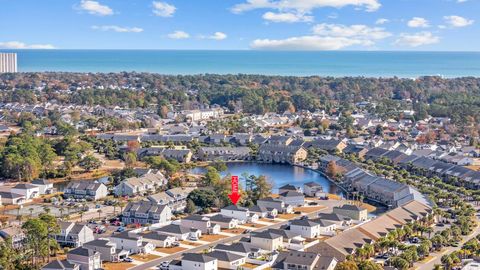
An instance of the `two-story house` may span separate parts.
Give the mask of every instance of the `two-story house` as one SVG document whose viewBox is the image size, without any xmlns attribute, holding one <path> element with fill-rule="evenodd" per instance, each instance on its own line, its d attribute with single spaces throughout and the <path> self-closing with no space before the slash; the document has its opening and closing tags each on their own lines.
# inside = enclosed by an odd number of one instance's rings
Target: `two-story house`
<svg viewBox="0 0 480 270">
<path fill-rule="evenodd" d="M 181 226 L 189 228 L 193 228 L 198 229 L 203 233 L 201 234 L 217 234 L 221 231 L 220 225 L 212 223 L 209 217 L 198 215 L 191 215 L 187 217 L 186 217 L 181 220 Z"/>
<path fill-rule="evenodd" d="M 96 182 L 86 181 L 77 181 L 75 182 L 70 182 L 64 190 L 64 195 L 63 193 L 64 198 L 85 199 L 91 201 L 95 201 L 104 198 L 108 195 L 108 188 L 104 184 Z"/>
<path fill-rule="evenodd" d="M 122 221 L 126 224 L 151 224 L 166 223 L 170 221 L 172 216 L 172 211 L 168 206 L 164 205 L 160 205 L 153 203 L 149 201 L 140 201 L 136 202 L 131 202 L 127 204 L 122 213 Z"/>
<path fill-rule="evenodd" d="M 53 235 L 53 237 L 57 242 L 60 246 L 69 247 L 80 247 L 85 243 L 94 240 L 94 237 L 92 229 L 85 225 L 72 222 L 65 222 L 61 221 L 60 223 L 59 221 L 60 231 L 58 234 Z"/>
</svg>

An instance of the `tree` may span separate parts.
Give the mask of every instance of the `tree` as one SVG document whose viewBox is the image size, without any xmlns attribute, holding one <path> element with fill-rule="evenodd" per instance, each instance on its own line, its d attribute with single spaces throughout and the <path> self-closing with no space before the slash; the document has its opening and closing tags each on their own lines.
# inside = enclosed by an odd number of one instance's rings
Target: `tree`
<svg viewBox="0 0 480 270">
<path fill-rule="evenodd" d="M 384 268 L 380 266 L 381 265 L 374 263 L 376 262 L 370 261 L 363 261 L 359 263 L 358 268 L 360 270 L 381 270 Z"/>
<path fill-rule="evenodd" d="M 219 172 L 222 172 L 227 170 L 228 168 L 225 162 L 221 161 L 217 161 L 213 163 L 212 166 L 213 167 Z"/>
<path fill-rule="evenodd" d="M 80 161 L 78 165 L 86 171 L 89 172 L 93 170 L 95 170 L 101 167 L 102 163 L 100 160 L 92 155 L 87 155 Z"/>
<path fill-rule="evenodd" d="M 203 208 L 209 208 L 215 206 L 216 198 L 217 198 L 217 194 L 211 190 L 199 189 L 195 189 L 188 195 L 187 199 L 192 201 L 196 206 Z"/>
<path fill-rule="evenodd" d="M 185 211 L 186 213 L 191 214 L 195 212 L 196 208 L 195 203 L 190 199 L 188 199 L 186 204 Z"/>
<path fill-rule="evenodd" d="M 38 267 L 40 262 L 39 259 L 44 258 L 49 255 L 49 233 L 47 224 L 41 220 L 37 218 L 27 220 L 23 225 L 22 228 L 25 232 L 26 236 L 26 240 L 27 250 L 31 251 L 26 253 L 31 260 L 32 266 Z"/>
<path fill-rule="evenodd" d="M 331 160 L 333 161 L 328 162 L 326 170 L 326 174 L 330 177 L 332 178 L 336 178 L 338 175 L 339 174 L 339 170 L 337 166 L 335 161 Z"/>
<path fill-rule="evenodd" d="M 340 262 L 336 265 L 335 270 L 359 270 L 359 268 L 355 262 L 347 260 L 348 261 Z"/>
<path fill-rule="evenodd" d="M 399 257 L 394 257 L 390 259 L 392 260 L 391 261 L 393 266 L 400 270 L 405 270 L 409 268 L 410 267 L 410 263 L 404 259 Z"/>
<path fill-rule="evenodd" d="M 133 168 L 135 165 L 137 160 L 137 156 L 136 153 L 132 152 L 127 152 L 129 153 L 124 154 L 124 158 L 125 164 L 127 168 Z"/>
<path fill-rule="evenodd" d="M 207 171 L 204 176 L 203 175 L 202 181 L 205 186 L 211 186 L 219 182 L 220 180 L 220 175 L 217 170 L 213 167 L 209 167 L 211 166 L 207 167 Z"/>
</svg>

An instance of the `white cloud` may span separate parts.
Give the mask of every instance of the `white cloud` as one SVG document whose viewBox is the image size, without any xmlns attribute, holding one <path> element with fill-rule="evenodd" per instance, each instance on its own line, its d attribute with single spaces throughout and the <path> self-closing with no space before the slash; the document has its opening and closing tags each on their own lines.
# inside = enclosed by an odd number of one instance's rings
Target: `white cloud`
<svg viewBox="0 0 480 270">
<path fill-rule="evenodd" d="M 49 44 L 26 44 L 22 42 L 16 41 L 10 41 L 8 42 L 0 42 L 0 48 L 9 49 L 55 49 L 55 47 L 53 45 Z"/>
<path fill-rule="evenodd" d="M 92 26 L 92 29 L 102 31 L 112 31 L 122 33 L 139 33 L 145 31 L 141 28 L 137 27 L 123 27 L 112 25 L 105 25 L 101 26 Z"/>
<path fill-rule="evenodd" d="M 308 16 L 304 14 L 296 13 L 289 13 L 287 12 L 283 13 L 267 12 L 261 17 L 265 20 L 272 22 L 278 23 L 283 22 L 287 23 L 306 22 L 310 22 L 314 21 L 312 16 Z"/>
<path fill-rule="evenodd" d="M 445 21 L 446 24 L 451 27 L 465 27 L 474 23 L 474 20 L 471 20 L 460 16 L 452 15 L 450 16 L 445 16 L 443 17 Z"/>
<path fill-rule="evenodd" d="M 469 1 L 467 0 L 457 0 L 457 3 L 463 3 Z"/>
<path fill-rule="evenodd" d="M 417 33 L 411 34 L 402 33 L 400 36 L 395 42 L 396 45 L 407 46 L 412 47 L 416 47 L 424 45 L 428 45 L 438 43 L 440 39 L 439 37 L 434 35 L 430 32 L 421 32 Z"/>
<path fill-rule="evenodd" d="M 199 37 L 205 39 L 219 40 L 223 40 L 227 38 L 227 35 L 225 33 L 221 32 L 216 32 L 212 35 L 208 36 L 201 36 Z"/>
<path fill-rule="evenodd" d="M 191 36 L 189 34 L 183 31 L 174 31 L 174 32 L 167 35 L 169 37 L 167 38 L 174 39 L 187 39 Z"/>
<path fill-rule="evenodd" d="M 262 39 L 258 39 L 253 41 L 250 46 L 254 49 L 265 50 L 338 50 L 349 46 L 356 45 L 361 45 L 368 46 L 373 45 L 367 41 L 358 40 L 349 38 L 339 37 L 331 37 L 309 36 L 301 36 L 299 37 L 293 37 L 285 39 L 280 40 Z"/>
<path fill-rule="evenodd" d="M 113 14 L 113 10 L 109 7 L 107 5 L 103 5 L 98 2 L 99 1 L 86 0 L 82 0 L 80 4 L 80 9 L 85 11 L 89 13 L 90 14 L 102 16 L 112 15 Z"/>
<path fill-rule="evenodd" d="M 375 24 L 380 25 L 386 24 L 386 23 L 390 22 L 390 20 L 383 18 L 379 18 L 381 19 L 376 20 Z"/>
<path fill-rule="evenodd" d="M 246 2 L 236 5 L 232 8 L 232 12 L 236 13 L 240 13 L 246 11 L 257 9 L 273 9 L 281 11 L 287 11 L 294 10 L 298 12 L 305 13 L 312 11 L 313 9 L 326 7 L 341 8 L 347 6 L 354 6 L 359 8 L 363 8 L 368 11 L 374 11 L 378 10 L 381 6 L 379 0 L 246 0 Z"/>
<path fill-rule="evenodd" d="M 341 37 L 348 37 L 360 39 L 379 40 L 391 36 L 391 33 L 387 32 L 384 28 L 378 27 L 371 27 L 364 25 L 353 25 L 331 24 L 327 24 L 324 23 L 313 26 L 313 33 L 320 36 Z"/>
<path fill-rule="evenodd" d="M 426 28 L 430 26 L 428 20 L 424 19 L 426 18 L 417 17 L 413 17 L 412 19 L 408 21 L 407 25 L 412 28 Z"/>
<path fill-rule="evenodd" d="M 313 34 L 304 36 L 292 37 L 284 39 L 258 39 L 253 41 L 250 46 L 254 49 L 271 50 L 337 50 L 356 45 L 367 47 L 374 46 L 376 41 L 389 37 L 392 35 L 383 28 L 379 27 L 371 27 L 364 25 L 354 25 L 326 24 L 324 23 L 313 26 L 312 30 Z"/>
<path fill-rule="evenodd" d="M 172 17 L 176 10 L 176 7 L 172 5 L 165 2 L 155 1 L 153 3 L 152 1 L 153 7 L 153 13 L 158 16 L 163 17 Z"/>
</svg>

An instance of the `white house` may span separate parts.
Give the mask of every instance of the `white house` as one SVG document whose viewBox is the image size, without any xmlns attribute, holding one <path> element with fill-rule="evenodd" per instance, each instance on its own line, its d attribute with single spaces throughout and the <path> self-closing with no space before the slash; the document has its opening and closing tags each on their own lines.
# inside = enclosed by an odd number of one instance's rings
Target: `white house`
<svg viewBox="0 0 480 270">
<path fill-rule="evenodd" d="M 109 237 L 110 241 L 116 244 L 118 249 L 125 250 L 130 252 L 130 254 L 139 254 L 137 253 L 147 254 L 155 249 L 155 245 L 150 242 L 144 241 L 143 236 L 142 236 L 130 231 L 125 231 L 123 232 L 114 234 Z"/>
<path fill-rule="evenodd" d="M 80 265 L 80 269 L 83 270 L 96 270 L 102 268 L 101 256 L 99 252 L 89 249 L 81 247 L 79 247 L 69 251 L 67 254 L 67 260 L 71 263 Z"/>
<path fill-rule="evenodd" d="M 49 194 L 53 193 L 54 189 L 53 187 L 53 183 L 45 179 L 36 179 L 32 181 L 31 184 L 37 186 L 39 189 L 40 195 Z"/>
<path fill-rule="evenodd" d="M 278 249 L 283 248 L 283 236 L 273 233 L 269 231 L 262 231 L 264 232 L 252 233 L 251 236 L 251 244 L 255 246 L 256 247 L 269 251 L 273 251 Z"/>
<path fill-rule="evenodd" d="M 190 228 L 175 224 L 171 224 L 157 229 L 156 231 L 160 233 L 172 236 L 178 241 L 182 240 L 186 240 L 191 237 L 197 238 L 197 239 L 201 237 L 202 233 L 199 229 Z"/>
<path fill-rule="evenodd" d="M 212 216 L 210 217 L 210 221 L 214 223 L 219 225 L 221 229 L 230 229 L 237 228 L 238 226 L 238 220 L 234 218 L 225 216 L 220 214 L 216 214 L 218 215 Z"/>
<path fill-rule="evenodd" d="M 176 240 L 174 236 L 163 234 L 157 231 L 152 231 L 142 235 L 144 239 L 148 242 L 153 243 L 155 246 L 160 248 L 171 247 L 172 245 Z"/>
<path fill-rule="evenodd" d="M 234 205 L 230 205 L 221 209 L 221 215 L 234 218 L 238 220 L 240 224 L 243 224 L 249 222 L 251 214 L 248 208 L 241 207 Z M 258 215 L 257 218 L 258 220 Z"/>
<path fill-rule="evenodd" d="M 26 183 L 22 183 L 14 186 L 11 190 L 14 193 L 20 194 L 25 196 L 27 200 L 28 200 L 39 197 L 40 195 L 40 191 L 38 186 Z"/>
<path fill-rule="evenodd" d="M 219 234 L 221 229 L 220 225 L 212 223 L 209 217 L 207 217 L 199 215 L 193 215 L 186 217 L 181 220 L 181 226 L 189 228 L 193 228 L 198 229 L 203 233 L 201 234 Z"/>
<path fill-rule="evenodd" d="M 152 173 L 146 174 L 141 177 L 135 177 L 129 178 L 123 181 L 114 188 L 114 192 L 116 196 L 133 196 L 138 194 L 142 194 L 150 192 L 155 192 L 159 188 L 165 186 L 167 182 L 166 178 L 159 172 L 157 173 Z"/>
<path fill-rule="evenodd" d="M 305 197 L 302 193 L 295 191 L 287 191 L 279 194 L 279 199 L 283 201 L 286 205 L 299 206 L 304 206 L 305 202 Z"/>
<path fill-rule="evenodd" d="M 321 235 L 320 234 L 320 226 L 319 224 L 308 219 L 298 219 L 290 222 L 290 231 L 300 234 L 302 237 L 307 238 L 316 238 Z"/>
<path fill-rule="evenodd" d="M 25 195 L 20 194 L 16 193 L 13 193 L 9 191 L 0 191 L 0 195 L 1 203 L 4 205 L 20 205 L 24 204 L 27 200 Z"/>
<path fill-rule="evenodd" d="M 204 254 L 188 253 L 187 253 L 183 255 L 183 256 L 180 263 L 180 268 L 171 265 L 170 264 L 169 269 L 178 270 L 176 269 L 187 270 L 217 270 L 218 268 L 218 261 L 217 259 Z"/>
<path fill-rule="evenodd" d="M 236 254 L 228 252 L 222 251 L 215 251 L 208 253 L 207 256 L 215 258 L 218 260 L 218 268 L 225 269 L 229 269 L 234 270 L 239 269 L 240 266 L 246 263 L 246 258 L 247 257 Z"/>
</svg>

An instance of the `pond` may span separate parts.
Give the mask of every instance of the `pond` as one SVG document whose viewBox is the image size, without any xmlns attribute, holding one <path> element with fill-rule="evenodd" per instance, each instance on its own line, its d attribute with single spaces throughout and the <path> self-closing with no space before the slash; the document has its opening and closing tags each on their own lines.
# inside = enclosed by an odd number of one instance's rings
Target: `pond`
<svg viewBox="0 0 480 270">
<path fill-rule="evenodd" d="M 221 173 L 222 177 L 229 174 L 238 176 L 241 184 L 245 187 L 245 180 L 242 174 L 254 175 L 256 176 L 263 175 L 267 177 L 273 185 L 273 192 L 277 192 L 278 188 L 286 184 L 291 184 L 303 188 L 303 184 L 313 181 L 321 185 L 325 192 L 341 195 L 343 193 L 341 189 L 318 172 L 308 169 L 296 166 L 281 164 L 252 163 L 246 162 L 242 162 L 240 163 L 227 163 L 227 170 Z M 191 170 L 192 173 L 200 174 L 205 172 L 205 167 L 198 167 Z"/>
</svg>

